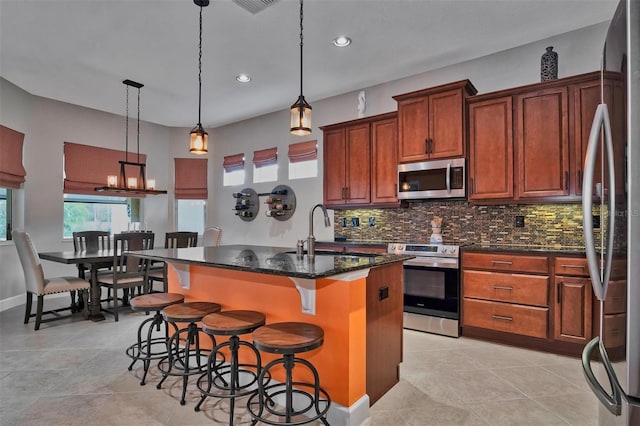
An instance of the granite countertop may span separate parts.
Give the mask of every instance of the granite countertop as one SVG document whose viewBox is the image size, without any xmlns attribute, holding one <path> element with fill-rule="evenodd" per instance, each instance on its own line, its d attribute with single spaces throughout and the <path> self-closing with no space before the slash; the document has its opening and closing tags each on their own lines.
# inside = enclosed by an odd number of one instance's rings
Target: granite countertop
<svg viewBox="0 0 640 426">
<path fill-rule="evenodd" d="M 505 244 L 472 244 L 460 247 L 462 251 L 477 252 L 515 252 L 541 254 L 561 254 L 568 255 L 585 256 L 585 249 L 580 247 L 546 246 L 509 245 Z"/>
<path fill-rule="evenodd" d="M 181 248 L 177 249 L 157 249 L 131 252 L 135 255 L 153 260 L 206 266 L 250 272 L 312 279 L 332 276 L 361 269 L 371 268 L 403 261 L 414 257 L 406 255 L 367 253 L 344 253 L 316 250 L 315 262 L 310 263 L 307 254 L 301 259 L 296 258 L 295 248 L 246 245 L 229 245 L 225 246 Z"/>
</svg>

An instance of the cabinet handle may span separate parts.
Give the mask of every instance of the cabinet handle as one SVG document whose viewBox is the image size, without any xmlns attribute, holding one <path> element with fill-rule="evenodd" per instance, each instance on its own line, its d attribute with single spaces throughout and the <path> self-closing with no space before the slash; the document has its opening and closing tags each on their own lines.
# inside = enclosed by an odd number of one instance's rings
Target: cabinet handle
<svg viewBox="0 0 640 426">
<path fill-rule="evenodd" d="M 425 153 L 428 154 L 429 152 L 429 140 L 427 137 L 425 140 Z"/>
<path fill-rule="evenodd" d="M 562 289 L 561 285 L 558 285 L 557 288 L 557 304 L 559 304 L 561 303 L 562 295 Z M 560 282 L 559 284 L 561 284 Z"/>
<path fill-rule="evenodd" d="M 433 139 L 429 139 L 429 154 L 432 154 L 433 152 L 433 146 L 434 144 Z"/>
<path fill-rule="evenodd" d="M 569 175 L 569 171 L 565 171 L 564 182 L 563 190 L 564 189 L 566 190 L 568 187 Z"/>
<path fill-rule="evenodd" d="M 511 287 L 505 286 L 493 285 L 493 288 L 497 290 L 506 290 L 510 291 L 514 289 Z"/>
<path fill-rule="evenodd" d="M 469 191 L 471 196 L 475 191 L 474 190 L 474 178 L 471 177 L 470 180 L 470 186 Z"/>
<path fill-rule="evenodd" d="M 347 196 L 346 198 L 346 192 L 347 188 L 345 187 L 343 187 L 342 190 L 342 199 L 345 200 L 346 200 Z"/>
<path fill-rule="evenodd" d="M 492 318 L 498 320 L 509 321 L 513 321 L 513 319 L 514 318 L 505 316 L 497 315 L 491 315 Z"/>
<path fill-rule="evenodd" d="M 496 260 L 492 260 L 492 263 L 495 264 L 512 265 L 512 262 L 510 261 L 504 261 Z"/>
<path fill-rule="evenodd" d="M 564 264 L 560 267 L 567 269 L 577 269 L 584 270 L 585 268 L 585 266 L 583 265 L 570 265 Z"/>
<path fill-rule="evenodd" d="M 577 188 L 582 188 L 582 171 L 580 170 L 577 171 L 578 177 L 578 183 Z"/>
</svg>

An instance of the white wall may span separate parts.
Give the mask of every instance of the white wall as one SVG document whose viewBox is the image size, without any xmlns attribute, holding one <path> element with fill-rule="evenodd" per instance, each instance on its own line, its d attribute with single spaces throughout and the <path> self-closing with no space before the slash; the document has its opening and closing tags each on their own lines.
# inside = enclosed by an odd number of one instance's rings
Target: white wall
<svg viewBox="0 0 640 426">
<path fill-rule="evenodd" d="M 210 134 L 210 159 L 215 163 L 209 167 L 215 174 L 214 185 L 210 187 L 209 224 L 223 227 L 224 244 L 237 243 L 266 244 L 277 246 L 294 246 L 297 239 L 307 238 L 308 230 L 308 213 L 311 207 L 323 200 L 322 165 L 323 152 L 322 133 L 317 127 L 357 118 L 357 91 L 349 93 L 322 100 L 307 99 L 313 107 L 313 134 L 309 137 L 294 137 L 288 133 L 289 111 L 282 111 L 214 129 Z M 397 110 L 397 105 L 391 96 L 469 78 L 481 94 L 540 81 L 540 58 L 547 46 L 553 46 L 559 55 L 559 78 L 597 70 L 600 66 L 599 55 L 608 25 L 600 24 L 563 35 L 447 67 L 365 89 L 367 102 L 366 115 L 373 115 Z M 276 184 L 285 184 L 294 188 L 298 203 L 296 212 L 289 221 L 281 222 L 264 216 L 265 204 L 261 205 L 261 212 L 253 222 L 244 222 L 235 216 L 232 210 L 234 201 L 230 194 L 248 186 L 259 192 L 268 192 Z M 317 179 L 287 180 L 287 151 L 289 143 L 317 139 L 319 145 L 320 175 Z M 277 183 L 252 184 L 251 162 L 253 150 L 278 146 L 279 179 Z M 221 167 L 224 156 L 245 152 L 247 177 L 245 185 L 238 187 L 221 187 Z M 318 240 L 333 239 L 333 229 L 323 227 L 320 213 L 316 212 L 314 234 Z M 292 85 L 292 103 L 297 95 Z"/>
<path fill-rule="evenodd" d="M 124 150 L 124 117 L 31 95 L 5 80 L 0 78 L 0 124 L 25 133 L 23 161 L 27 173 L 25 185 L 15 193 L 20 201 L 14 210 L 14 228 L 23 228 L 30 234 L 38 251 L 54 251 L 72 248 L 71 241 L 63 241 L 63 142 L 72 142 L 115 149 Z M 147 176 L 156 178 L 158 188 L 167 188 L 169 176 L 166 171 L 169 166 L 169 128 L 141 121 L 140 151 L 147 154 Z M 0 288 L 0 301 L 24 293 L 22 273 L 13 244 L 7 241 L 0 248 L 2 270 Z M 168 197 L 164 195 L 146 197 L 143 203 L 143 220 L 150 229 L 168 229 Z M 75 267 L 47 262 L 43 262 L 45 274 L 58 275 L 77 275 Z M 135 151 L 135 133 L 132 146 L 131 134 L 129 151 Z"/>
<path fill-rule="evenodd" d="M 317 126 L 356 119 L 357 91 L 322 100 L 308 99 L 313 106 L 314 128 L 312 137 L 294 137 L 288 133 L 289 111 L 285 110 L 210 130 L 209 154 L 209 199 L 207 205 L 207 225 L 223 227 L 223 244 L 259 244 L 294 247 L 296 240 L 306 238 L 308 231 L 308 212 L 313 205 L 322 201 L 322 133 Z M 22 190 L 17 191 L 15 224 L 31 233 L 37 248 L 42 251 L 61 250 L 71 247 L 62 240 L 62 160 L 63 142 L 67 141 L 124 150 L 124 117 L 30 95 L 0 77 L 0 124 L 25 133 L 24 163 L 27 171 L 27 180 Z M 393 95 L 469 78 L 481 93 L 532 83 L 539 81 L 540 57 L 548 45 L 559 53 L 559 78 L 600 69 L 599 55 L 608 25 L 600 24 L 570 33 L 473 60 L 365 89 L 367 100 L 367 116 L 397 110 Z M 141 152 L 148 154 L 147 175 L 156 178 L 158 188 L 167 189 L 170 194 L 146 197 L 143 208 L 144 220 L 149 228 L 157 231 L 160 246 L 164 230 L 173 230 L 174 222 L 173 197 L 173 157 L 188 157 L 188 128 L 170 128 L 141 122 Z M 289 221 L 281 222 L 264 216 L 265 204 L 261 205 L 261 212 L 253 222 L 243 222 L 234 215 L 232 193 L 249 186 L 259 192 L 268 192 L 278 184 L 286 184 L 294 189 L 298 201 L 296 213 Z M 318 178 L 289 181 L 287 177 L 287 151 L 289 143 L 318 139 L 320 165 Z M 18 299 L 22 303 L 22 274 L 13 245 L 3 242 L 0 246 L 0 309 Z M 279 178 L 277 182 L 253 184 L 251 163 L 253 150 L 277 146 L 279 155 Z M 222 166 L 223 156 L 244 152 L 246 157 L 247 184 L 237 187 L 222 187 Z M 333 239 L 333 228 L 325 228 L 316 211 L 315 234 L 318 240 Z M 73 267 L 44 262 L 46 274 L 76 274 Z M 292 103 L 298 95 L 293 84 Z"/>
</svg>

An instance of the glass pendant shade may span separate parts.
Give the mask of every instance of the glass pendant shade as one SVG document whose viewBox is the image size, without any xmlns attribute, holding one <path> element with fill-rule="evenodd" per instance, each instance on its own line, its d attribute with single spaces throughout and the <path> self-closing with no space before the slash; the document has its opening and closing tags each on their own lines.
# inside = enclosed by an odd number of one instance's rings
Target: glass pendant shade
<svg viewBox="0 0 640 426">
<path fill-rule="evenodd" d="M 208 151 L 208 134 L 202 127 L 199 123 L 195 128 L 191 130 L 190 135 L 190 153 L 197 154 L 206 154 Z"/>
<path fill-rule="evenodd" d="M 312 108 L 306 101 L 302 95 L 301 95 L 297 101 L 291 107 L 291 123 L 290 134 L 303 136 L 312 134 L 311 133 Z"/>
</svg>

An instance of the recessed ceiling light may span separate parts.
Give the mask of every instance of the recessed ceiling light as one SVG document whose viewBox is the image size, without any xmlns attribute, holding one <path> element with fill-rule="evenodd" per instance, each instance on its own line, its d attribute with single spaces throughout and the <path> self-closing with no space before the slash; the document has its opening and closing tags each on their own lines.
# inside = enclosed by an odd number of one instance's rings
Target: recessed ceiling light
<svg viewBox="0 0 640 426">
<path fill-rule="evenodd" d="M 249 75 L 245 74 L 240 74 L 236 76 L 236 80 L 241 83 L 247 83 L 251 81 L 251 77 Z"/>
<path fill-rule="evenodd" d="M 339 47 L 345 47 L 351 44 L 351 40 L 349 37 L 343 36 L 337 36 L 333 41 L 334 46 Z"/>
</svg>

